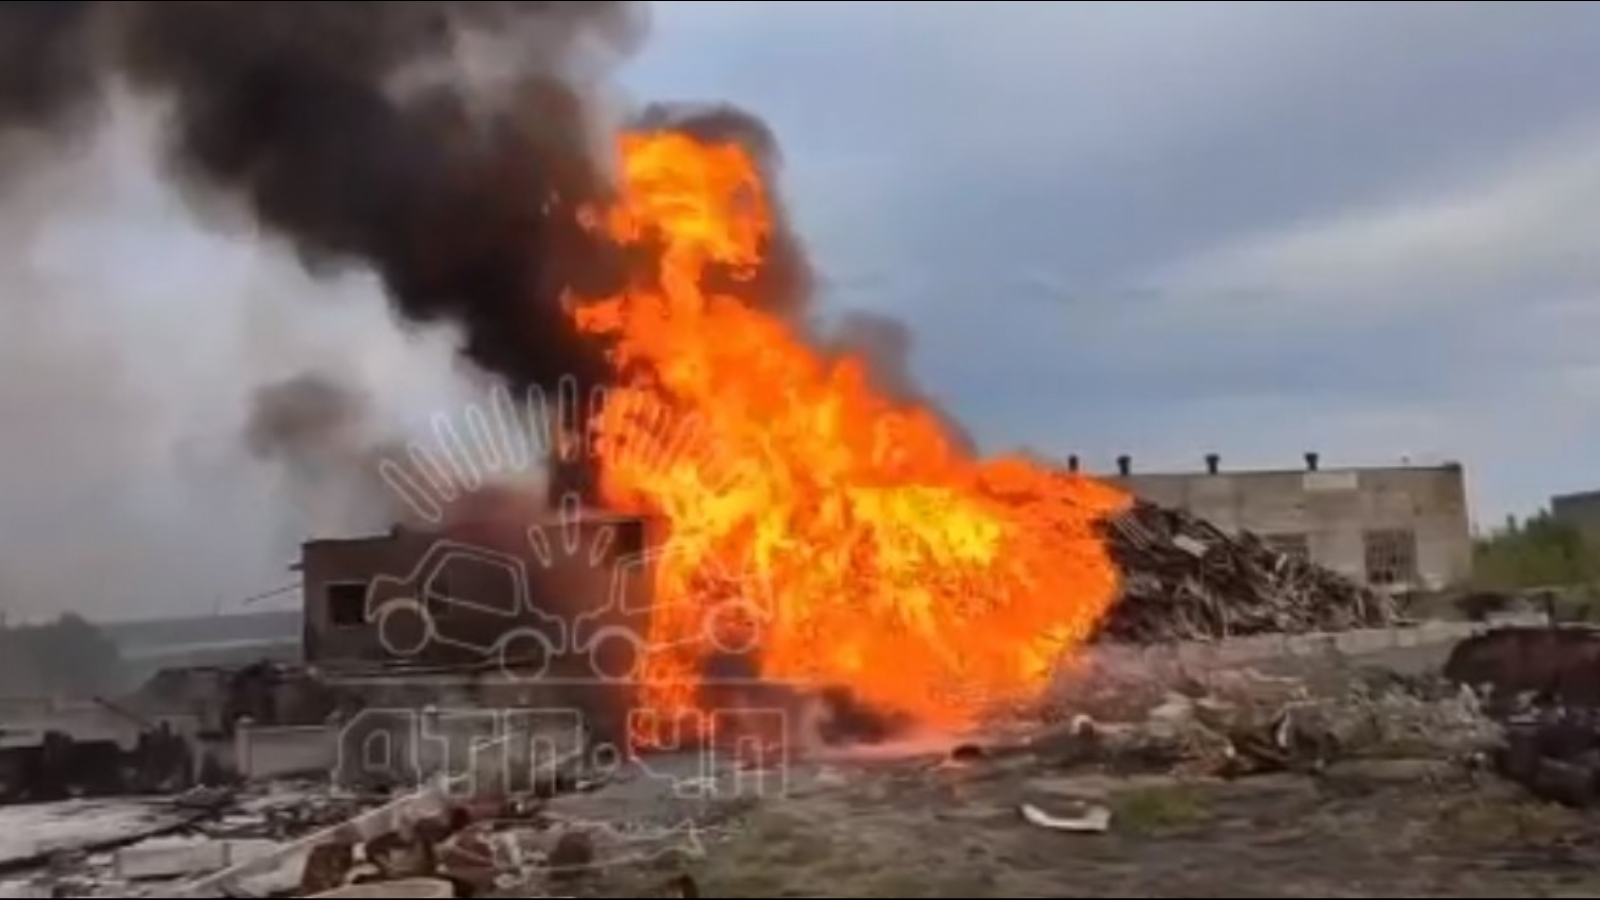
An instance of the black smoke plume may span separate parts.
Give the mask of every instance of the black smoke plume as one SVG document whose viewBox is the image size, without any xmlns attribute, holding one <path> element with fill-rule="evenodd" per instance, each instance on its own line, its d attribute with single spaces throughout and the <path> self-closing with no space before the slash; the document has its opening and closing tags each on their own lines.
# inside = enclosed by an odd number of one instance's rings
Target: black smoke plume
<svg viewBox="0 0 1600 900">
<path fill-rule="evenodd" d="M 317 534 L 354 534 L 383 530 L 400 519 L 404 512 L 393 493 L 382 482 L 379 469 L 383 460 L 401 458 L 400 449 L 382 432 L 368 396 L 334 378 L 315 372 L 307 372 L 257 388 L 251 399 L 244 435 L 247 449 L 259 460 L 276 466 L 299 509 L 308 515 L 308 525 Z"/>
<path fill-rule="evenodd" d="M 593 384 L 604 379 L 603 348 L 575 334 L 560 304 L 565 293 L 604 294 L 622 282 L 617 253 L 578 225 L 576 207 L 604 198 L 608 183 L 596 158 L 586 56 L 627 53 L 641 36 L 642 20 L 634 4 L 597 2 L 359 2 L 0 2 L 0 141 L 14 135 L 68 137 L 91 122 L 106 89 L 118 82 L 170 104 L 170 169 L 187 188 L 241 200 L 258 227 L 290 245 L 313 271 L 357 264 L 377 271 L 399 311 L 411 322 L 453 321 L 463 327 L 467 357 L 517 388 L 552 385 L 565 375 Z M 500 42 L 499 81 L 487 86 L 460 69 L 465 41 Z"/>
</svg>

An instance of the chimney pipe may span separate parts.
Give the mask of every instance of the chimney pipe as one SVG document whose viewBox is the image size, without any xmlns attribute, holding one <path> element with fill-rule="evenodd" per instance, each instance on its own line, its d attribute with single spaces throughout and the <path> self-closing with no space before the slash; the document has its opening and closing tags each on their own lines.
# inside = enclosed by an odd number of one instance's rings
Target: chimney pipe
<svg viewBox="0 0 1600 900">
<path fill-rule="evenodd" d="M 1120 476 L 1125 477 L 1131 475 L 1131 457 L 1127 455 L 1121 455 L 1117 457 L 1117 465 Z"/>
<path fill-rule="evenodd" d="M 1071 454 L 1067 460 L 1067 468 L 1069 472 L 1075 474 L 1080 471 L 1080 460 L 1078 454 Z"/>
<path fill-rule="evenodd" d="M 1315 452 L 1308 452 L 1304 454 L 1307 470 L 1313 472 L 1318 471 L 1319 465 L 1319 454 Z"/>
<path fill-rule="evenodd" d="M 1213 453 L 1205 455 L 1205 461 L 1207 473 L 1211 475 L 1218 474 L 1220 463 L 1220 458 L 1219 454 Z"/>
</svg>

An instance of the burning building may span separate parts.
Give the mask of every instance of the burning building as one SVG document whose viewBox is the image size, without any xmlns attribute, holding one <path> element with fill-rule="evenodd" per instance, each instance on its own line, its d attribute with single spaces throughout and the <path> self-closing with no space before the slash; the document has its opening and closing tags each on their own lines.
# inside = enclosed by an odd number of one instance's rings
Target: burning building
<svg viewBox="0 0 1600 900">
<path fill-rule="evenodd" d="M 1121 490 L 1021 458 L 977 458 L 937 411 L 886 390 L 866 358 L 821 348 L 794 314 L 796 247 L 785 226 L 763 135 L 746 117 L 721 111 L 644 118 L 615 142 L 616 197 L 579 210 L 582 225 L 626 259 L 625 280 L 604 294 L 568 293 L 573 339 L 601 348 L 609 374 L 579 427 L 586 479 L 553 481 L 564 500 L 660 525 L 650 566 L 632 576 L 648 580 L 651 613 L 633 624 L 645 632 L 635 673 L 643 705 L 668 720 L 697 711 L 707 673 L 728 661 L 720 645 L 749 646 L 739 661 L 765 682 L 848 688 L 868 705 L 946 724 L 961 722 L 990 703 L 1027 695 L 1046 681 L 1060 654 L 1088 639 L 1117 594 L 1117 575 L 1096 524 L 1128 501 Z M 503 602 L 525 588 L 487 570 L 507 567 L 459 554 L 443 584 L 419 584 L 411 569 L 430 549 L 402 531 L 385 539 L 308 548 L 307 576 L 316 610 L 308 620 L 308 658 L 327 660 L 419 655 L 454 660 L 512 653 L 486 636 L 438 646 L 448 622 L 428 612 L 434 598 L 498 579 Z M 514 556 L 531 519 L 525 514 L 473 521 L 471 544 Z M 535 603 L 499 618 L 528 648 L 554 640 Z M 398 601 L 373 593 L 378 582 L 403 584 Z M 378 578 L 340 574 L 340 556 Z"/>
<path fill-rule="evenodd" d="M 441 532 L 399 527 L 382 536 L 308 541 L 302 549 L 305 662 L 330 675 L 389 670 L 503 669 L 540 677 L 566 665 L 566 674 L 629 678 L 636 640 L 645 634 L 652 600 L 651 557 L 652 521 L 644 518 L 595 514 L 570 522 L 535 523 L 517 533 L 531 537 L 522 546 L 465 541 Z"/>
<path fill-rule="evenodd" d="M 71 134 L 108 84 L 163 101 L 174 171 L 191 191 L 220 194 L 319 273 L 353 265 L 375 272 L 405 320 L 458 325 L 466 359 L 515 391 L 572 380 L 599 398 L 574 424 L 587 450 L 578 466 L 554 466 L 553 495 L 616 515 L 660 521 L 663 549 L 647 574 L 653 604 L 638 670 L 644 702 L 669 718 L 696 708 L 699 682 L 723 658 L 701 638 L 710 609 L 744 609 L 717 629 L 761 636 L 744 661 L 765 681 L 847 686 L 869 704 L 945 724 L 964 721 L 988 703 L 1033 692 L 1060 656 L 1089 638 L 1117 595 L 1117 572 L 1095 523 L 1129 501 L 1120 489 L 1020 457 L 981 458 L 940 412 L 862 351 L 841 349 L 809 326 L 810 268 L 781 201 L 775 137 L 754 116 L 722 107 L 657 106 L 616 116 L 604 82 L 643 37 L 632 3 L 177 3 L 9 4 L 0 14 L 17 50 L 5 63 L 19 88 L 0 111 L 0 125 Z M 497 576 L 491 554 L 453 559 L 443 582 L 406 582 L 422 545 L 402 533 L 380 542 L 312 547 L 306 562 L 315 608 L 307 626 L 311 661 L 480 653 L 478 624 L 448 652 L 438 638 L 492 605 L 461 598 Z M 529 606 L 502 616 L 519 640 L 492 644 L 501 655 L 530 658 L 554 637 Z M 391 601 L 367 592 L 355 625 L 356 593 L 339 558 L 366 555 L 379 576 L 401 580 Z M 522 528 L 465 542 L 516 558 Z M 477 51 L 505 65 L 466 64 Z M 659 448 L 663 420 L 675 438 Z"/>
</svg>

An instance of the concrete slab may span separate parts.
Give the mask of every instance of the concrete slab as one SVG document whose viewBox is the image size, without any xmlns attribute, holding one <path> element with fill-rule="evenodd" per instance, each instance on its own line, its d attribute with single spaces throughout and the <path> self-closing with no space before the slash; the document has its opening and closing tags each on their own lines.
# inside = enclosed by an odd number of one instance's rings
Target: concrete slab
<svg viewBox="0 0 1600 900">
<path fill-rule="evenodd" d="M 72 851 L 126 840 L 131 841 L 175 827 L 184 821 L 185 815 L 158 800 L 116 799 L 112 800 L 75 800 L 56 803 L 0 806 L 0 867 L 44 854 Z"/>
<path fill-rule="evenodd" d="M 113 864 L 116 877 L 126 880 L 148 880 L 177 878 L 202 874 L 245 863 L 272 854 L 279 846 L 276 842 L 264 840 L 215 840 L 204 838 L 171 837 L 150 839 L 117 851 Z"/>
<path fill-rule="evenodd" d="M 438 879 L 409 879 L 403 880 L 350 886 L 332 891 L 309 895 L 316 898 L 447 898 L 455 896 L 454 889 L 449 882 Z"/>
</svg>

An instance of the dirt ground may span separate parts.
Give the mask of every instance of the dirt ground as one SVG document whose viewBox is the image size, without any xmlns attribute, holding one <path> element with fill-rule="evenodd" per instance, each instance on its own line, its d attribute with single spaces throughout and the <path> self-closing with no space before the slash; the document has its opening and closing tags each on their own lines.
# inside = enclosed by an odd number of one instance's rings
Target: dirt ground
<svg viewBox="0 0 1600 900">
<path fill-rule="evenodd" d="M 674 872 L 689 872 L 704 897 L 1408 896 L 1600 896 L 1600 814 L 1570 810 L 1537 800 L 1453 752 L 1411 747 L 1404 752 L 1341 760 L 1310 774 L 1277 773 L 1227 780 L 1158 774 L 1123 778 L 1062 769 L 1041 753 L 993 754 L 957 765 L 939 754 L 884 760 L 810 762 L 793 766 L 785 790 L 700 805 L 699 850 L 596 871 L 564 892 L 592 896 L 683 896 L 661 891 Z M 1064 814 L 1087 800 L 1111 809 L 1110 829 L 1100 834 L 1065 833 L 1030 824 L 1020 813 L 1021 803 Z"/>
<path fill-rule="evenodd" d="M 1125 781 L 970 771 L 942 773 L 880 771 L 862 774 L 856 783 L 763 804 L 728 839 L 713 843 L 693 872 L 707 896 L 802 897 L 1301 896 L 1594 896 L 1600 885 L 1600 828 L 1590 817 L 1523 798 L 1517 788 L 1485 778 L 1478 781 L 1426 761 L 1405 760 L 1336 767 L 1323 778 L 1277 775 L 1229 782 Z M 1046 808 L 1063 793 L 1104 797 L 1113 811 L 1112 828 L 1102 836 L 1059 833 L 1028 824 L 1017 811 L 1024 799 Z"/>
</svg>

